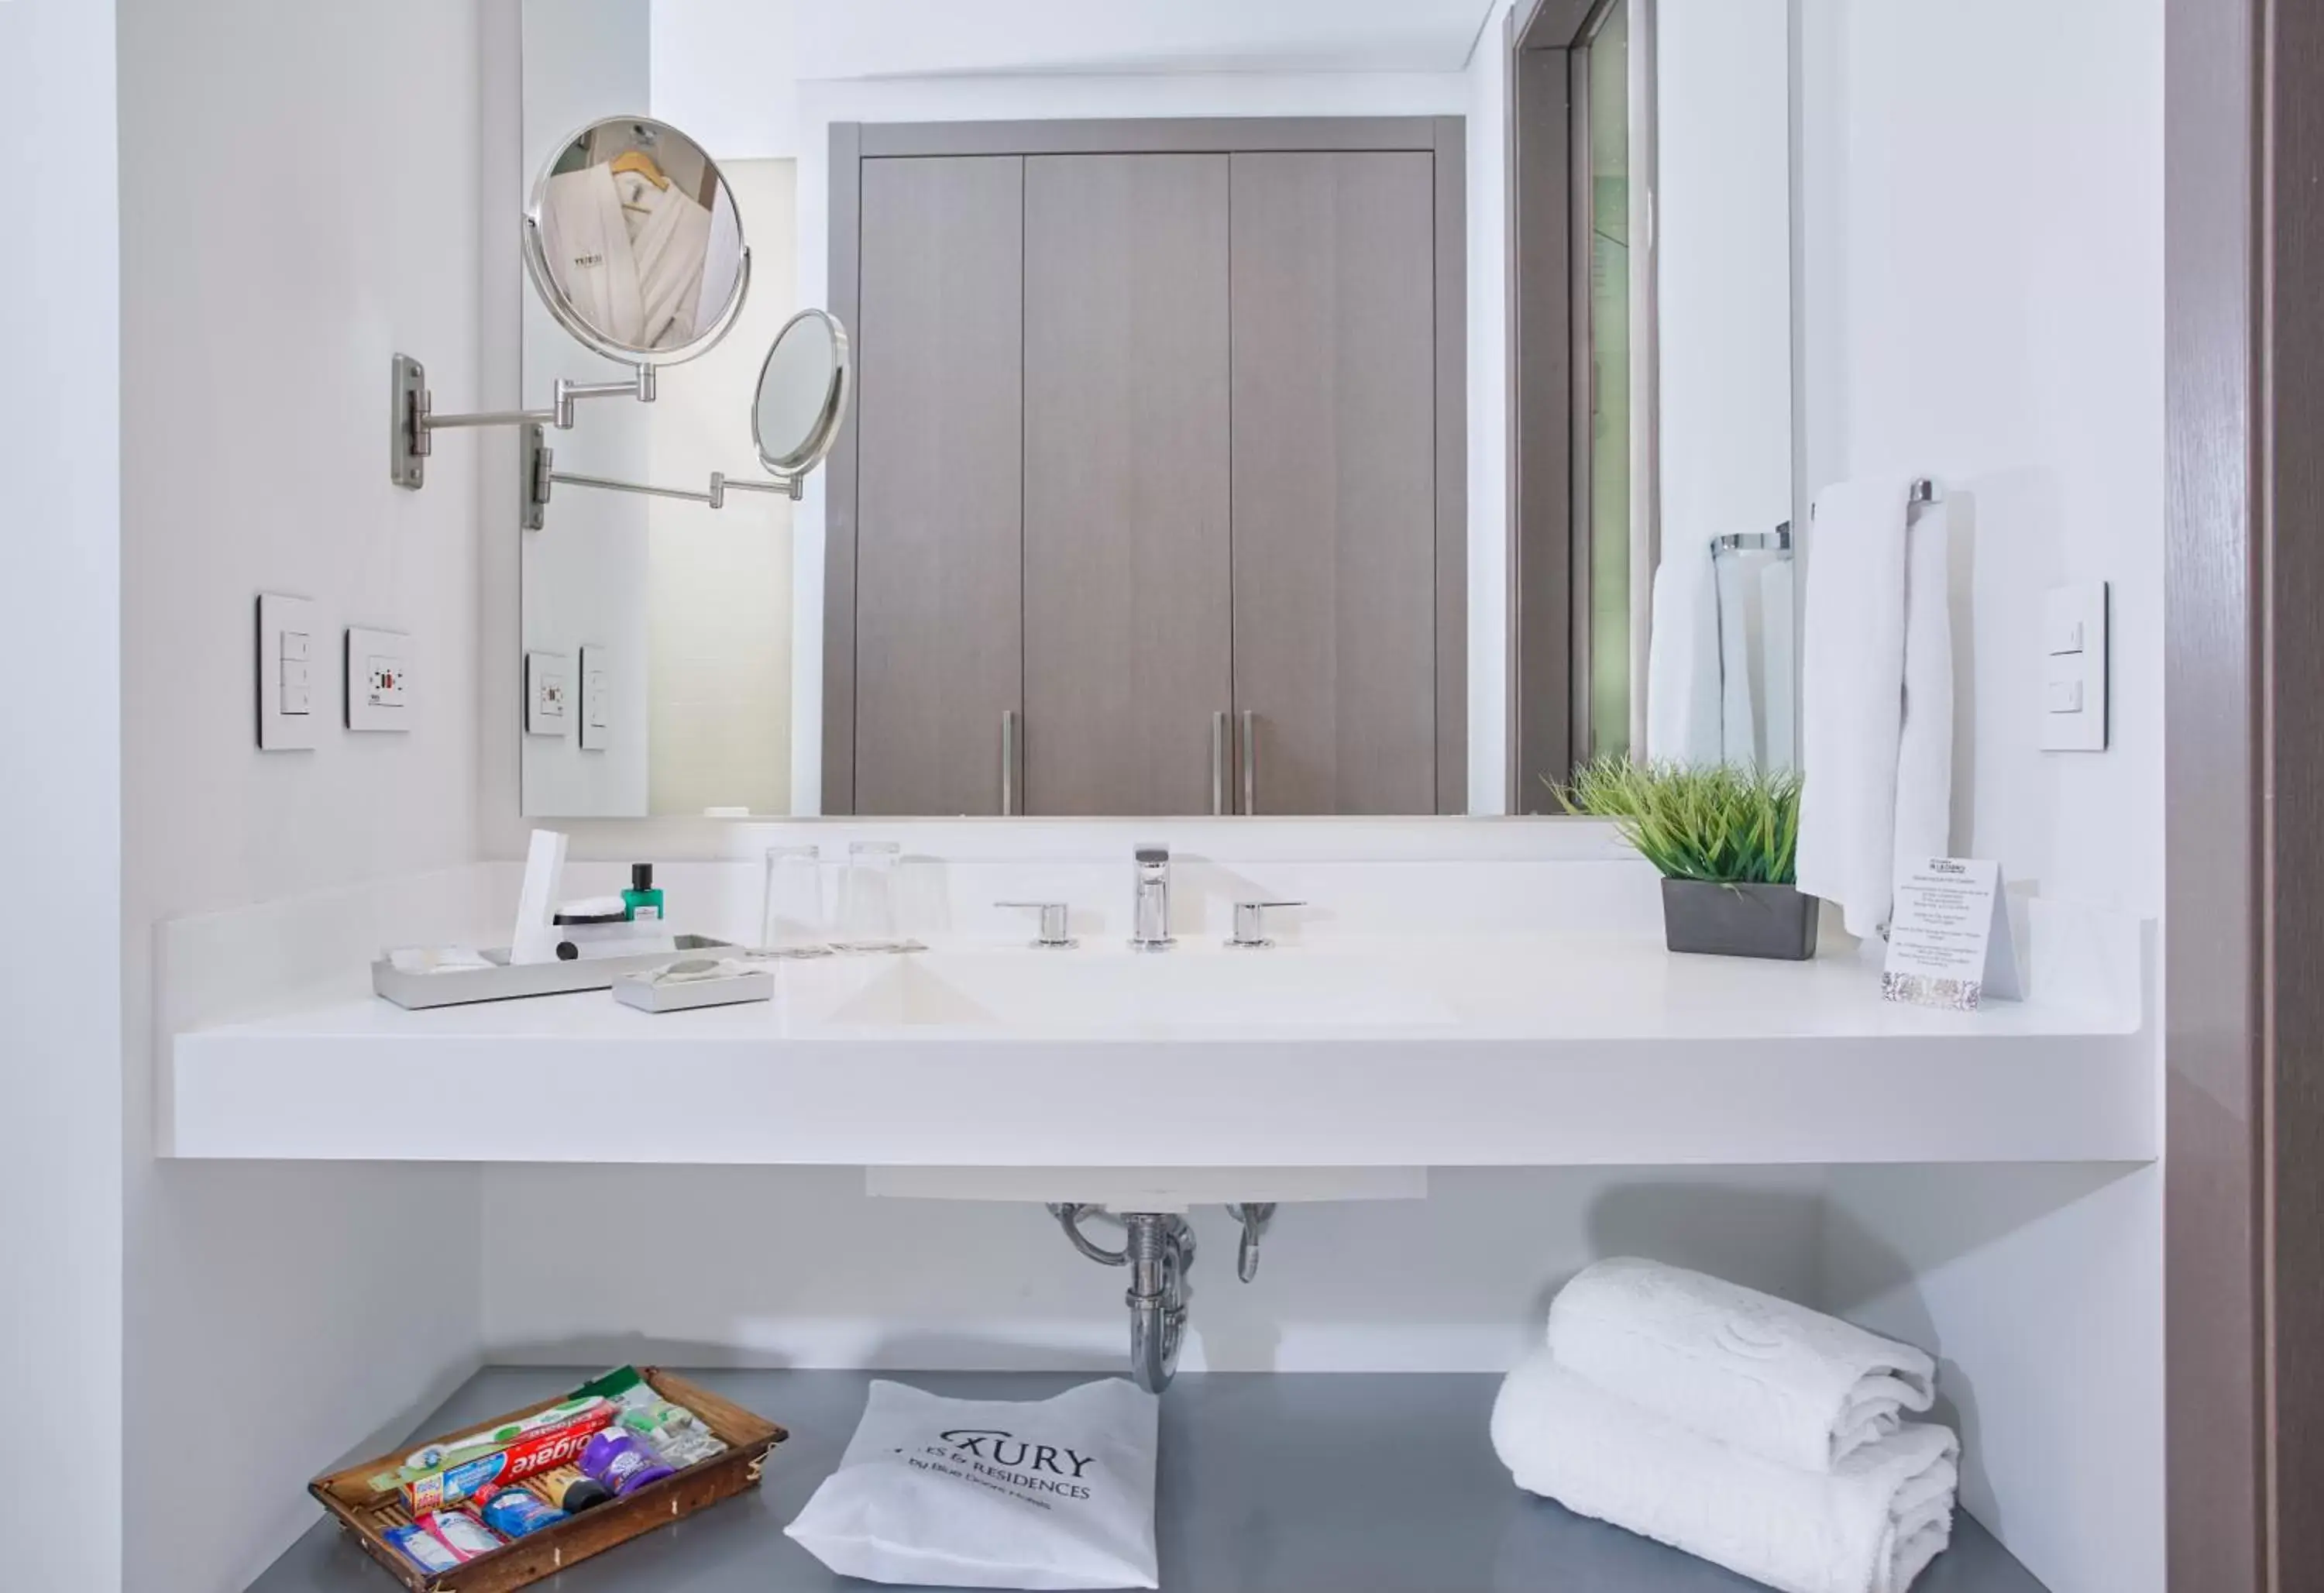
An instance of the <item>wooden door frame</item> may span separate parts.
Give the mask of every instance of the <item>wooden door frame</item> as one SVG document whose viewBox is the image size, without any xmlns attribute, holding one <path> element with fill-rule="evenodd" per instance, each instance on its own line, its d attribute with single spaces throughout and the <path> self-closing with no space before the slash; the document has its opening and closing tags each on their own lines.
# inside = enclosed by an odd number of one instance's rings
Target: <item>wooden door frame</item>
<svg viewBox="0 0 2324 1593">
<path fill-rule="evenodd" d="M 2313 618 L 2324 594 L 2324 463 L 2312 441 L 2324 413 L 2324 203 L 2312 177 L 2324 157 L 2324 21 L 2314 9 L 2263 0 L 2166 0 L 2165 397 L 2167 401 L 2164 1159 L 2169 1575 L 2173 1593 L 2289 1593 L 2324 1586 L 2324 1373 L 2313 1351 L 2324 1338 L 2324 989 L 2311 972 L 2324 946 L 2323 738 L 2314 690 L 2324 676 L 2324 630 Z"/>
<path fill-rule="evenodd" d="M 1586 292 L 1591 266 L 1588 149 L 1572 132 L 1587 113 L 1586 51 L 1612 0 L 1526 0 L 1507 13 L 1502 43 L 1508 110 L 1506 263 L 1508 288 L 1508 636 L 1504 800 L 1508 813 L 1557 810 L 1538 775 L 1570 772 L 1589 746 L 1589 672 L 1583 662 L 1591 626 L 1590 453 L 1579 436 L 1591 405 L 1590 329 Z M 1654 382 L 1658 319 L 1651 291 L 1633 306 L 1632 486 L 1649 571 L 1658 533 L 1657 428 Z M 1655 182 L 1651 71 L 1641 120 L 1647 130 L 1630 152 L 1633 179 L 1644 193 Z M 1632 0 L 1634 49 L 1653 49 L 1654 0 Z M 1646 229 L 1639 228 L 1633 245 L 1652 252 Z"/>
<path fill-rule="evenodd" d="M 1436 812 L 1452 815 L 1468 811 L 1466 212 L 1465 118 L 1459 116 L 1169 118 L 829 125 L 829 306 L 845 327 L 856 328 L 860 308 L 861 178 L 866 160 L 922 156 L 1395 151 L 1426 153 L 1434 158 L 1435 341 L 1434 524 Z M 822 801 L 825 815 L 854 810 L 855 583 L 859 453 L 852 418 L 826 463 L 825 597 Z"/>
</svg>

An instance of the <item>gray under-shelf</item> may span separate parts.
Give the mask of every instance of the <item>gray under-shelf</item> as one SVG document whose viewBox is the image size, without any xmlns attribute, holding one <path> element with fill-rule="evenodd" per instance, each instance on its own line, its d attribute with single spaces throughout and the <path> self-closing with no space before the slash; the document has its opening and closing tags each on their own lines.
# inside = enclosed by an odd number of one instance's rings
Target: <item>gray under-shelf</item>
<svg viewBox="0 0 2324 1593">
<path fill-rule="evenodd" d="M 1759 1584 L 1521 1493 L 1490 1451 L 1486 1422 L 1499 1379 L 1488 1375 L 1185 1374 L 1164 1395 L 1157 1515 L 1163 1588 L 1192 1593 L 1748 1593 Z M 828 1571 L 780 1532 L 836 1463 L 862 1412 L 868 1381 L 881 1375 L 949 1395 L 988 1399 L 1047 1397 L 1090 1375 L 687 1370 L 685 1375 L 789 1429 L 791 1437 L 770 1458 L 762 1487 L 629 1543 L 534 1586 L 551 1593 L 792 1593 L 869 1587 Z M 329 1524 L 320 1520 L 251 1586 L 249 1593 L 388 1593 L 398 1585 Z M 2043 1593 L 2040 1583 L 1964 1513 L 1950 1548 L 1915 1585 L 1915 1593 Z M 603 1368 L 489 1368 L 472 1379 L 416 1430 L 439 1432 L 565 1390 Z"/>
</svg>

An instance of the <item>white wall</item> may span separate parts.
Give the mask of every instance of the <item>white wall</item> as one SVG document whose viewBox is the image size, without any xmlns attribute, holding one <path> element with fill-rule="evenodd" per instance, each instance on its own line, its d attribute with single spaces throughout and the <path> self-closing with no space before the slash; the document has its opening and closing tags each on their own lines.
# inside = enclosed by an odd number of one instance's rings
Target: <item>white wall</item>
<svg viewBox="0 0 2324 1593">
<path fill-rule="evenodd" d="M 121 1468 L 121 966 L 110 950 L 120 940 L 119 373 L 114 7 L 62 0 L 0 5 L 0 89 L 19 171 L 59 176 L 20 185 L 0 258 L 0 337 L 20 374 L 0 390 L 0 582 L 12 596 L 10 623 L 0 633 L 0 831 L 13 838 L 7 871 L 22 907 L 0 926 L 0 1088 L 8 1099 L 9 1153 L 0 1170 L 0 1362 L 65 1397 L 72 1411 L 0 1459 L 0 1515 L 8 1542 L 8 1578 L 24 1586 L 103 1591 L 119 1586 L 121 1547 L 114 1479 Z"/>
<path fill-rule="evenodd" d="M 1944 486 L 1961 571 L 1953 845 L 2049 894 L 2158 915 L 2163 886 L 2163 0 L 2080 0 L 2027 8 L 1998 0 L 1801 0 L 1805 451 L 1813 485 L 1870 472 L 1934 476 Z M 1841 1301 L 1862 1301 L 1867 1320 L 1935 1338 L 1974 1404 L 1963 1422 L 1978 1434 L 1964 1496 L 2056 1593 L 2152 1593 L 2162 1581 L 2161 1172 L 2152 1168 L 2098 1182 L 2065 1170 L 2011 1179 L 1986 1170 L 1836 1176 L 1826 1270 Z M 2093 756 L 2037 750 L 2041 589 L 2066 579 L 2114 583 L 2114 750 Z"/>
<path fill-rule="evenodd" d="M 1657 88 L 1655 227 L 1659 347 L 1657 405 L 1662 547 L 1686 552 L 1727 532 L 1766 532 L 1792 515 L 1790 42 L 1786 0 L 1658 0 L 1655 41 Z"/>
<path fill-rule="evenodd" d="M 695 1364 L 918 1368 L 1120 1368 L 1128 1349 L 1120 1275 L 1077 1256 L 1039 1206 L 867 1198 L 859 1169 L 493 1168 L 486 1174 L 486 1330 L 493 1359 L 551 1363 L 654 1357 Z M 1426 1200 L 1283 1206 L 1263 1246 L 1260 1277 L 1247 1288 L 1234 1280 L 1235 1227 L 1217 1207 L 1193 1212 L 1200 1242 L 1186 1369 L 1318 1371 L 1506 1370 L 1540 1334 L 1549 1292 L 1596 1255 L 1645 1252 L 1801 1298 L 1814 1297 L 1821 1175 L 1815 1169 L 1476 1170 L 1436 1172 Z M 589 1264 L 605 1255 L 654 1257 L 649 1283 Z M 554 1243 L 585 1209 L 586 1244 Z"/>
<path fill-rule="evenodd" d="M 479 51 L 493 0 L 318 6 L 293 0 L 120 0 L 121 293 L 122 851 L 124 1216 L 126 1584 L 137 1593 L 220 1593 L 241 1588 L 313 1515 L 304 1480 L 408 1422 L 475 1363 L 480 1343 L 476 1171 L 455 1168 L 159 1163 L 154 1159 L 154 924 L 164 918 L 469 860 L 475 855 L 478 767 L 478 458 L 506 433 L 443 437 L 419 494 L 391 486 L 385 468 L 387 364 L 399 348 L 422 358 L 447 408 L 477 391 L 481 181 L 472 161 L 414 155 L 394 128 L 428 128 L 431 150 L 458 152 L 479 127 Z M 325 718 L 314 752 L 259 754 L 253 730 L 253 598 L 262 588 L 311 596 L 329 662 L 347 622 L 401 627 L 414 635 L 418 723 L 410 736 L 352 736 Z M 104 632 L 92 626 L 90 663 L 63 672 L 76 688 L 104 679 Z M 81 886 L 54 894 L 55 912 L 106 887 L 94 849 Z M 113 1493 L 109 1471 L 47 1499 Z M 78 1413 L 39 1441 L 73 1444 L 88 1418 Z M 102 275 L 102 228 L 72 270 Z M 104 493 L 101 473 L 82 486 L 93 514 Z"/>
<path fill-rule="evenodd" d="M 483 509 L 490 535 L 515 538 L 521 548 L 521 650 L 562 654 L 576 684 L 582 646 L 602 647 L 613 705 L 608 746 L 584 751 L 575 719 L 562 736 L 520 736 L 523 811 L 546 816 L 640 816 L 648 812 L 651 732 L 649 716 L 649 499 L 567 485 L 554 489 L 542 532 L 520 533 L 512 501 L 486 502 Z M 649 0 L 521 0 L 521 184 L 490 236 L 515 256 L 516 218 L 538 174 L 571 134 L 599 117 L 650 111 Z M 650 409 L 624 397 L 584 401 L 574 429 L 546 432 L 558 470 L 635 482 L 650 480 Z M 630 377 L 630 367 L 595 356 L 564 332 L 525 282 L 521 301 L 522 403 L 544 406 L 555 380 L 617 381 Z M 513 452 L 512 432 L 483 432 L 475 447 Z M 436 379 L 439 408 L 470 407 L 455 394 Z M 684 385 L 685 366 L 665 376 L 663 391 Z"/>
<path fill-rule="evenodd" d="M 771 815 L 789 812 L 792 592 L 791 503 L 779 495 L 737 492 L 717 512 L 692 503 L 652 499 L 648 505 L 647 667 L 649 807 L 654 814 L 699 814 L 708 806 L 740 807 Z M 650 481 L 700 491 L 714 470 L 737 479 L 761 479 L 751 426 L 760 366 L 772 341 L 796 309 L 795 163 L 785 160 L 721 161 L 753 258 L 750 295 L 724 343 L 669 375 L 646 417 Z"/>
<path fill-rule="evenodd" d="M 1474 815 L 1508 812 L 1508 777 L 1509 517 L 1507 23 L 1509 0 L 1499 0 L 1486 15 L 1467 69 L 1468 366 L 1468 499 L 1470 521 L 1468 574 L 1469 811 Z"/>
</svg>

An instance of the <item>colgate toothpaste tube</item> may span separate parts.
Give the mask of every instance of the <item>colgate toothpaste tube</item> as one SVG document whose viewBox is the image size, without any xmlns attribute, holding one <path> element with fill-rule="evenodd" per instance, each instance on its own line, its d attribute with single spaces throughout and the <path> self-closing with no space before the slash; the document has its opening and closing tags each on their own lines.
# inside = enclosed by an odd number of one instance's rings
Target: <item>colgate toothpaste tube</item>
<svg viewBox="0 0 2324 1593">
<path fill-rule="evenodd" d="M 557 1423 L 531 1429 L 501 1450 L 467 1459 L 404 1482 L 401 1487 L 413 1517 L 469 1501 L 482 1490 L 508 1484 L 575 1462 L 592 1435 L 610 1426 L 619 1409 L 611 1401 L 600 1401 Z"/>
</svg>

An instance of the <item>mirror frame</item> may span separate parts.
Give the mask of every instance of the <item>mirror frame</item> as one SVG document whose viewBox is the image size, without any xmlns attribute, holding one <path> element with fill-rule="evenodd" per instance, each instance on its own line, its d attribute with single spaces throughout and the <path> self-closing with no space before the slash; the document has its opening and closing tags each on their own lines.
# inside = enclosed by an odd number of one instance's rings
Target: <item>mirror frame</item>
<svg viewBox="0 0 2324 1593">
<path fill-rule="evenodd" d="M 752 255 L 735 208 L 739 256 L 735 286 L 724 310 L 690 341 L 678 347 L 641 349 L 613 341 L 582 318 L 549 268 L 540 225 L 549 182 L 564 153 L 601 127 L 614 124 L 648 128 L 685 141 L 700 153 L 719 190 L 733 206 L 732 191 L 718 164 L 697 139 L 669 124 L 644 115 L 596 117 L 559 139 L 531 185 L 523 218 L 523 255 L 527 274 L 541 301 L 562 329 L 594 353 L 630 366 L 659 368 L 686 363 L 705 354 L 724 338 L 746 301 L 752 277 Z"/>
<path fill-rule="evenodd" d="M 778 332 L 761 363 L 754 393 L 752 417 L 753 445 L 762 468 L 780 477 L 805 477 L 828 458 L 845 421 L 852 395 L 853 372 L 851 344 L 846 329 L 835 315 L 822 308 L 807 308 L 793 315 Z M 759 421 L 767 375 L 784 339 L 800 323 L 812 320 L 823 322 L 831 337 L 835 369 L 818 421 L 797 448 L 780 456 L 768 454 Z"/>
</svg>

